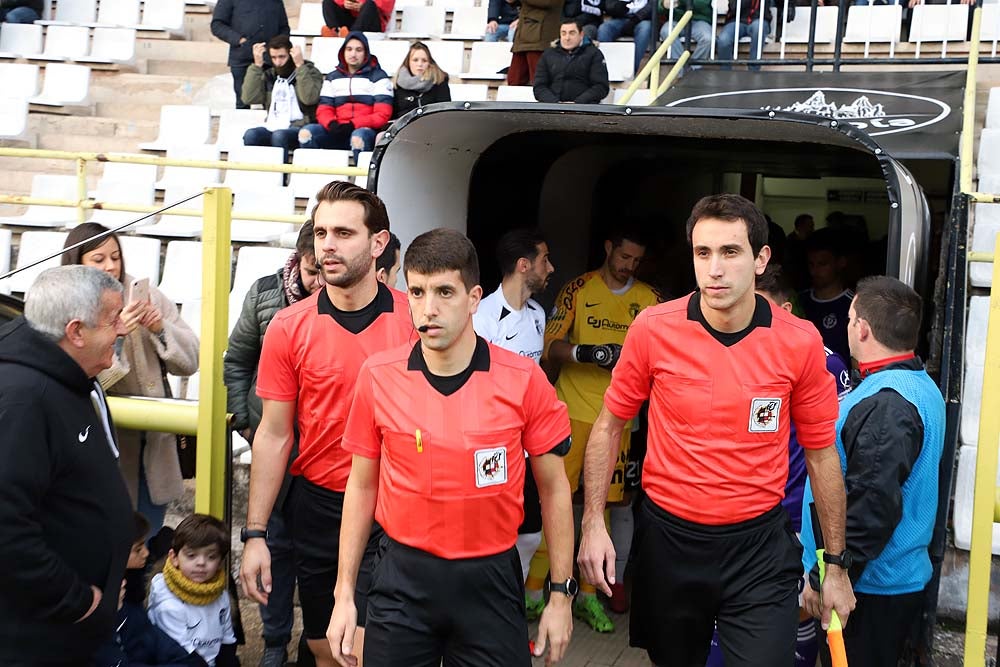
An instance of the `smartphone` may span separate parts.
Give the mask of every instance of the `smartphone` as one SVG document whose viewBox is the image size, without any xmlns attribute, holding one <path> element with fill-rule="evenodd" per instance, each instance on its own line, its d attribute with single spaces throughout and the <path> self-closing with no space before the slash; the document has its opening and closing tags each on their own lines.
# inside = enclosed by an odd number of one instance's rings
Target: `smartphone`
<svg viewBox="0 0 1000 667">
<path fill-rule="evenodd" d="M 129 288 L 128 299 L 128 303 L 131 303 L 139 301 L 148 301 L 150 298 L 150 293 L 149 278 L 133 279 Z"/>
</svg>

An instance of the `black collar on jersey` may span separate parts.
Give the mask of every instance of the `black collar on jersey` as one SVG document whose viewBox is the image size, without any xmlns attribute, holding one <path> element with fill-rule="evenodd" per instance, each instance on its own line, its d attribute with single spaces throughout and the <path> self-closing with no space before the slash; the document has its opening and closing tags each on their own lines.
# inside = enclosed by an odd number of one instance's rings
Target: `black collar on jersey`
<svg viewBox="0 0 1000 667">
<path fill-rule="evenodd" d="M 696 291 L 691 294 L 687 309 L 687 320 L 699 322 L 709 334 L 724 346 L 729 347 L 739 342 L 753 331 L 756 327 L 770 327 L 772 323 L 772 315 L 769 302 L 762 295 L 755 294 L 755 308 L 753 316 L 749 325 L 741 331 L 729 333 L 716 331 L 706 320 L 700 307 L 700 292 Z"/>
<path fill-rule="evenodd" d="M 318 314 L 330 316 L 341 326 L 353 334 L 359 334 L 374 322 L 380 314 L 394 312 L 394 301 L 390 291 L 383 283 L 378 283 L 378 289 L 375 298 L 365 306 L 355 311 L 344 311 L 337 308 L 333 305 L 325 288 L 321 288 L 318 300 Z"/>
<path fill-rule="evenodd" d="M 451 376 L 439 376 L 431 373 L 428 369 L 422 351 L 422 347 L 419 341 L 414 345 L 408 360 L 407 371 L 421 371 L 433 388 L 444 396 L 448 396 L 458 391 L 471 377 L 473 372 L 478 371 L 488 372 L 490 368 L 490 358 L 489 347 L 485 340 L 477 336 L 476 348 L 468 367 L 458 374 Z"/>
<path fill-rule="evenodd" d="M 505 306 L 503 306 L 500 313 L 498 320 L 502 320 L 508 315 L 512 312 Z M 532 310 L 535 310 L 535 307 L 531 305 L 531 301 L 525 301 L 525 307 Z"/>
</svg>

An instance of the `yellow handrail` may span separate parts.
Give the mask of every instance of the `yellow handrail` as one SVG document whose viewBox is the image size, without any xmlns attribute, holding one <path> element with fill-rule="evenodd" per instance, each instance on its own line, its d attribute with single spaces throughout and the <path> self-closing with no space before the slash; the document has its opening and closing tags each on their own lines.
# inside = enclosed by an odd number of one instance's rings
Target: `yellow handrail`
<svg viewBox="0 0 1000 667">
<path fill-rule="evenodd" d="M 679 37 L 684 28 L 693 16 L 692 10 L 687 10 L 678 21 L 674 28 L 656 51 L 648 60 L 646 64 L 635 77 L 627 89 L 619 104 L 627 105 L 638 88 L 651 77 L 654 66 L 658 71 L 662 59 L 668 50 Z M 665 82 L 673 80 L 669 75 Z M 678 64 L 682 63 L 679 58 Z"/>
<path fill-rule="evenodd" d="M 971 47 L 969 51 L 965 92 L 963 103 L 963 114 L 962 135 L 960 151 L 960 187 L 963 193 L 973 193 L 972 185 L 976 95 L 978 62 L 982 11 L 981 7 L 976 7 L 973 13 L 972 33 L 970 37 Z"/>
</svg>

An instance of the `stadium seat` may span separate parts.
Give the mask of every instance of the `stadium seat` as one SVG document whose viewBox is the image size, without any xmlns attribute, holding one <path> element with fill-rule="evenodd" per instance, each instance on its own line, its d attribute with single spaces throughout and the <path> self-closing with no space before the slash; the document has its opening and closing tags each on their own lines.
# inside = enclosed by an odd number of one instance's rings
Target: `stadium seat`
<svg viewBox="0 0 1000 667">
<path fill-rule="evenodd" d="M 462 78 L 503 80 L 507 77 L 499 72 L 509 67 L 511 62 L 511 44 L 504 42 L 475 42 L 472 46 L 468 73 L 462 74 Z"/>
<path fill-rule="evenodd" d="M 808 43 L 812 7 L 796 7 L 795 17 L 792 21 L 785 23 L 783 33 L 782 42 L 795 44 L 802 43 Z M 834 6 L 817 7 L 815 37 L 815 43 L 833 43 L 836 37 L 837 23 L 839 16 L 839 7 Z"/>
<path fill-rule="evenodd" d="M 431 0 L 431 6 L 444 9 L 447 11 L 455 11 L 461 9 L 466 9 L 475 7 L 477 4 L 477 0 Z M 482 4 L 482 8 L 486 9 L 488 3 L 484 2 Z"/>
<path fill-rule="evenodd" d="M 153 181 L 149 180 L 141 182 L 134 180 L 115 180 L 101 179 L 92 197 L 97 201 L 138 206 L 153 206 L 155 201 L 155 193 Z M 99 223 L 109 227 L 116 227 L 145 216 L 147 214 L 131 212 L 95 209 L 89 221 Z M 155 223 L 153 218 L 146 218 L 130 228 L 126 228 L 126 232 L 138 227 Z"/>
<path fill-rule="evenodd" d="M 640 106 L 644 106 L 648 104 L 650 97 L 650 90 L 647 88 L 639 88 L 634 93 L 629 102 L 630 105 Z M 627 91 L 624 87 L 613 91 L 613 104 L 621 104 L 621 101 Z"/>
<path fill-rule="evenodd" d="M 444 34 L 446 9 L 439 7 L 412 7 L 403 7 L 400 31 L 388 33 L 392 38 L 405 39 L 423 39 Z"/>
<path fill-rule="evenodd" d="M 344 38 L 336 37 L 313 37 L 309 58 L 322 73 L 326 74 L 334 70 L 339 63 L 339 51 L 344 42 Z"/>
<path fill-rule="evenodd" d="M 156 189 L 164 189 L 175 186 L 180 186 L 190 192 L 199 191 L 204 188 L 220 183 L 220 170 L 215 168 L 194 168 L 165 166 L 163 176 L 156 184 Z M 215 146 L 190 144 L 169 148 L 166 153 L 167 158 L 180 160 L 219 161 L 219 150 Z"/>
<path fill-rule="evenodd" d="M 369 169 L 373 155 L 373 152 L 369 151 L 367 152 L 363 152 L 358 155 L 357 163 L 357 167 L 365 169 Z M 368 176 L 355 176 L 355 184 L 360 187 L 364 188 L 368 188 Z"/>
<path fill-rule="evenodd" d="M 428 5 L 428 0 L 397 0 L 394 5 L 394 10 L 398 12 L 402 10 L 403 8 L 413 6 L 418 6 L 422 7 Z"/>
<path fill-rule="evenodd" d="M 122 254 L 128 274 L 135 278 L 148 278 L 152 287 L 159 284 L 160 268 L 161 246 L 159 239 L 137 236 L 126 235 L 119 233 L 118 237 L 120 242 Z"/>
<path fill-rule="evenodd" d="M 163 31 L 179 34 L 184 33 L 184 26 L 185 4 L 184 0 L 156 0 L 143 3 L 143 14 L 140 26 L 142 30 Z"/>
<path fill-rule="evenodd" d="M 87 25 L 95 22 L 97 11 L 97 0 L 66 0 L 57 4 L 53 20 L 44 20 L 37 22 L 43 25 Z"/>
<path fill-rule="evenodd" d="M 0 223 L 10 225 L 57 228 L 76 223 L 77 219 L 77 209 L 66 207 L 42 205 L 28 205 L 27 210 L 20 216 L 13 216 L 0 218 Z M 31 198 L 38 198 L 74 201 L 78 200 L 77 189 L 77 180 L 75 176 L 65 175 L 37 174 L 32 178 Z"/>
<path fill-rule="evenodd" d="M 222 152 L 228 152 L 233 149 L 244 145 L 243 138 L 246 131 L 252 128 L 264 125 L 266 118 L 266 110 L 236 109 L 226 109 L 220 114 L 218 136 L 214 145 Z"/>
<path fill-rule="evenodd" d="M 1000 129 L 1000 87 L 993 87 L 990 90 L 986 113 L 985 127 L 992 129 Z M 0 71 L 2 71 L 2 65 L 0 65 Z"/>
<path fill-rule="evenodd" d="M 111 184 L 124 181 L 136 183 L 138 187 L 143 188 L 147 185 L 153 187 L 157 179 L 157 165 L 144 165 L 113 162 L 108 162 L 103 165 L 102 177 L 97 184 L 107 183 Z"/>
<path fill-rule="evenodd" d="M 283 172 L 232 170 L 226 170 L 224 185 L 235 191 L 244 190 L 281 188 L 283 184 Z M 283 165 L 284 151 L 281 147 L 263 146 L 238 146 L 231 149 L 228 153 L 228 162 L 258 164 Z"/>
<path fill-rule="evenodd" d="M 294 230 L 294 223 L 247 220 L 239 218 L 240 213 L 251 213 L 255 215 L 295 215 L 295 196 L 290 188 L 261 188 L 237 191 L 234 195 L 233 218 L 231 225 L 231 237 L 234 242 L 247 243 L 268 243 L 278 240 L 282 234 Z"/>
<path fill-rule="evenodd" d="M 0 137 L 7 138 L 14 138 L 19 137 L 27 130 L 28 108 L 28 102 L 26 97 L 0 97 Z"/>
<path fill-rule="evenodd" d="M 913 7 L 912 12 L 908 41 L 917 42 L 966 41 L 969 15 L 969 6 L 963 4 L 941 5 L 932 5 L 922 4 Z"/>
<path fill-rule="evenodd" d="M 39 66 L 32 64 L 10 63 L 2 63 L 0 67 L 0 81 L 3 81 L 3 96 L 27 99 L 37 94 L 38 90 Z"/>
<path fill-rule="evenodd" d="M 953 509 L 954 534 L 955 546 L 968 551 L 971 547 L 972 521 L 975 490 L 975 478 L 977 458 L 977 446 L 962 446 L 959 451 L 959 458 L 955 482 Z M 992 554 L 1000 554 L 1000 524 L 993 522 L 992 527 Z M 963 393 L 963 414 L 969 406 L 968 394 Z M 982 397 L 980 389 L 977 399 Z"/>
<path fill-rule="evenodd" d="M 496 101 L 511 102 L 536 102 L 532 86 L 520 86 L 500 85 L 497 90 Z"/>
<path fill-rule="evenodd" d="M 36 24 L 21 24 L 5 23 L 0 31 L 0 58 L 15 58 L 20 57 L 29 58 L 41 53 L 43 49 L 43 26 Z"/>
<path fill-rule="evenodd" d="M 152 236 L 165 238 L 192 239 L 201 237 L 203 225 L 203 218 L 170 213 L 172 206 L 160 218 L 155 224 L 138 227 L 134 229 L 134 233 L 146 236 Z M 189 184 L 173 184 L 168 186 L 165 191 L 163 201 L 164 206 L 177 203 L 176 208 L 188 210 L 202 210 L 204 202 L 203 197 L 197 197 L 183 203 L 179 203 L 195 194 L 202 192 L 202 187 Z"/>
<path fill-rule="evenodd" d="M 1000 129 L 985 129 L 981 132 L 977 166 L 977 170 L 980 177 L 985 176 L 995 176 L 1000 175 Z"/>
<path fill-rule="evenodd" d="M 442 70 L 452 76 L 459 76 L 464 69 L 464 43 L 456 41 L 428 41 L 426 44 L 430 51 L 435 61 Z"/>
<path fill-rule="evenodd" d="M 982 43 L 993 42 L 993 49 L 995 50 L 997 46 L 996 42 L 1000 39 L 1000 4 L 996 3 L 992 3 L 988 4 L 984 3 L 982 7 L 980 38 Z"/>
<path fill-rule="evenodd" d="M 175 303 L 200 302 L 202 295 L 202 243 L 198 241 L 171 241 L 167 244 L 164 262 L 162 279 L 158 288 Z"/>
<path fill-rule="evenodd" d="M 41 231 L 27 231 L 21 234 L 16 266 L 17 269 L 23 269 L 32 263 L 59 252 L 63 247 L 67 234 L 66 232 Z M 47 269 L 60 265 L 60 254 L 37 265 L 24 270 L 0 282 L 0 290 L 8 293 L 25 293 L 40 273 Z"/>
<path fill-rule="evenodd" d="M 486 84 L 465 84 L 449 83 L 449 86 L 452 100 L 462 102 L 467 101 L 471 102 L 476 101 L 487 101 L 489 86 Z"/>
<path fill-rule="evenodd" d="M 408 54 L 410 43 L 400 40 L 381 40 L 370 42 L 371 53 L 376 57 L 380 65 L 390 76 L 394 75 Z"/>
<path fill-rule="evenodd" d="M 616 82 L 625 81 L 633 78 L 634 70 L 635 47 L 634 42 L 606 42 L 600 44 L 599 47 L 605 57 L 609 77 L 609 81 Z"/>
<path fill-rule="evenodd" d="M 480 40 L 484 37 L 487 20 L 487 7 L 484 3 L 482 7 L 467 6 L 455 8 L 453 12 L 450 32 L 441 36 L 442 39 L 455 40 Z"/>
<path fill-rule="evenodd" d="M 89 94 L 90 67 L 83 65 L 59 63 L 53 63 L 46 66 L 42 91 L 40 95 L 30 99 L 31 104 L 46 106 L 63 106 L 84 103 Z"/>
<path fill-rule="evenodd" d="M 10 269 L 12 238 L 12 231 L 5 229 L 0 229 L 0 275 L 6 274 Z M 7 281 L 0 280 L 0 293 L 6 294 L 10 293 L 7 285 Z"/>
<path fill-rule="evenodd" d="M 118 26 L 135 28 L 140 22 L 140 0 L 101 0 L 98 9 L 96 26 Z"/>
<path fill-rule="evenodd" d="M 301 148 L 294 151 L 292 165 L 299 166 L 343 167 L 349 166 L 349 160 L 352 154 L 350 150 L 305 149 Z M 335 180 L 348 181 L 350 177 L 326 174 L 312 174 L 292 173 L 290 181 L 290 186 L 296 198 L 310 198 L 328 183 Z"/>
<path fill-rule="evenodd" d="M 85 26 L 67 25 L 52 25 L 47 28 L 44 52 L 33 59 L 50 61 L 75 60 L 85 57 L 89 52 L 90 43 L 89 28 Z"/>
<path fill-rule="evenodd" d="M 284 266 L 291 253 L 285 248 L 272 247 L 248 246 L 239 249 L 237 256 L 232 289 L 230 293 L 229 319 L 231 332 L 239 316 L 246 294 L 252 286 L 255 281 L 262 277 L 274 274 Z"/>
<path fill-rule="evenodd" d="M 321 29 L 325 24 L 322 11 L 322 6 L 321 2 L 303 2 L 300 6 L 300 11 L 297 26 L 291 33 L 292 35 L 311 36 L 319 36 L 321 33 Z"/>
<path fill-rule="evenodd" d="M 94 31 L 90 56 L 75 59 L 83 63 L 129 63 L 135 59 L 136 37 L 136 30 L 130 28 L 108 27 L 96 27 Z"/>
<path fill-rule="evenodd" d="M 849 8 L 844 40 L 845 43 L 895 43 L 900 41 L 902 18 L 902 7 L 898 5 L 884 5 L 862 6 L 854 5 Z"/>
<path fill-rule="evenodd" d="M 163 105 L 160 112 L 159 132 L 156 141 L 139 143 L 140 150 L 165 151 L 177 146 L 206 144 L 209 138 L 211 123 L 210 108 L 206 106 L 186 105 Z"/>
</svg>

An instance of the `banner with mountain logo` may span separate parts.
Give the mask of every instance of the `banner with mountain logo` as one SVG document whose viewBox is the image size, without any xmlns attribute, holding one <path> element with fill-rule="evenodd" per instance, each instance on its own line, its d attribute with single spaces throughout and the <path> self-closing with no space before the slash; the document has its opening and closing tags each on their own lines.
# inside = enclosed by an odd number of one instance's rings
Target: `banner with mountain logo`
<svg viewBox="0 0 1000 667">
<path fill-rule="evenodd" d="M 891 155 L 898 158 L 921 159 L 947 159 L 958 155 L 965 72 L 755 72 L 700 69 L 688 73 L 657 102 L 661 106 L 769 110 L 800 113 L 829 118 L 848 123 L 865 131 Z"/>
</svg>

